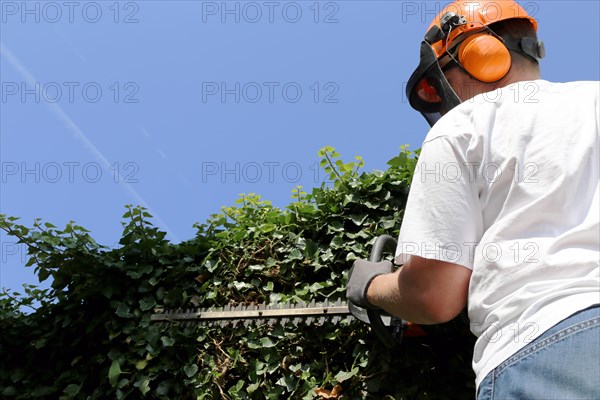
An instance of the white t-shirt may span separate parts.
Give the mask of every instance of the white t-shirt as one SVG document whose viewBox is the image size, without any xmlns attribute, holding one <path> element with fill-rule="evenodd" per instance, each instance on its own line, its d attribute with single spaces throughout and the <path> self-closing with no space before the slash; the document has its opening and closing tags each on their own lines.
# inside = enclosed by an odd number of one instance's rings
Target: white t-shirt
<svg viewBox="0 0 600 400">
<path fill-rule="evenodd" d="M 397 264 L 405 263 L 410 254 L 459 264 L 473 270 L 469 288 L 468 309 L 472 332 L 478 337 L 474 351 L 473 365 L 477 388 L 482 379 L 499 364 L 554 325 L 575 312 L 600 302 L 600 252 L 599 193 L 600 141 L 599 136 L 600 82 L 552 83 L 542 80 L 517 83 L 476 97 L 450 111 L 428 132 L 415 172 L 401 229 L 396 257 Z"/>
</svg>

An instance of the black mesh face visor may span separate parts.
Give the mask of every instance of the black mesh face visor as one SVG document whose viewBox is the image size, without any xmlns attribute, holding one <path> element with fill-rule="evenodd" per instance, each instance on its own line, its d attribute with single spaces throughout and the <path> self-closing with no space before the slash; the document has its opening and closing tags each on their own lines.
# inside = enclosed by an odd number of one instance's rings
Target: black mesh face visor
<svg viewBox="0 0 600 400">
<path fill-rule="evenodd" d="M 420 63 L 409 79 L 407 86 L 406 92 L 410 105 L 424 116 L 431 127 L 446 113 L 461 103 L 459 98 L 450 85 L 443 73 L 433 49 L 427 41 L 423 41 L 421 45 L 420 54 Z"/>
</svg>

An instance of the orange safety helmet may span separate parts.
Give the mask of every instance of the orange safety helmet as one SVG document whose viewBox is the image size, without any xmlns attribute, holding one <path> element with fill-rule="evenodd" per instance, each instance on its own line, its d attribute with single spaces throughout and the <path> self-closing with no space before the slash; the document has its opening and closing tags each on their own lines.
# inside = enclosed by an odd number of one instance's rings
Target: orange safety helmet
<svg viewBox="0 0 600 400">
<path fill-rule="evenodd" d="M 527 37 L 516 40 L 500 37 L 489 28 L 492 23 L 519 18 L 528 19 L 537 32 L 537 21 L 529 15 L 519 4 L 511 0 L 497 0 L 495 1 L 456 1 L 446 6 L 430 25 L 421 46 L 421 63 L 409 80 L 407 87 L 407 94 L 412 107 L 422 112 L 432 126 L 442 114 L 459 104 L 460 100 L 445 78 L 442 69 L 452 64 L 456 64 L 466 73 L 473 78 L 486 83 L 496 82 L 506 76 L 512 64 L 509 50 L 515 51 L 536 62 L 544 56 L 543 43 L 534 38 Z"/>
</svg>

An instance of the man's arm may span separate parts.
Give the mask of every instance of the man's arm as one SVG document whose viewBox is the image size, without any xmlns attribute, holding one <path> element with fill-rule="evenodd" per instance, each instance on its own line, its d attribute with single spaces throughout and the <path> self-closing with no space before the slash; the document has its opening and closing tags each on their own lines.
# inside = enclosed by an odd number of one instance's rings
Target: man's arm
<svg viewBox="0 0 600 400">
<path fill-rule="evenodd" d="M 457 264 L 415 256 L 411 256 L 407 263 L 393 273 L 376 276 L 369 286 L 367 292 L 367 299 L 369 303 L 403 319 L 420 324 L 437 324 L 449 321 L 455 317 L 463 310 L 467 303 L 469 283 L 472 271 L 465 267 Z"/>
</svg>

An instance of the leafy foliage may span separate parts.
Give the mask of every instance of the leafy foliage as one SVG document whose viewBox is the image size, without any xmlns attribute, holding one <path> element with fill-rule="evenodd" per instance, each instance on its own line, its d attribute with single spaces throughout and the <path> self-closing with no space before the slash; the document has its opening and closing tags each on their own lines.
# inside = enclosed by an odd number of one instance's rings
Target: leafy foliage
<svg viewBox="0 0 600 400">
<path fill-rule="evenodd" d="M 363 163 L 360 158 L 345 164 L 331 147 L 321 149 L 322 166 L 334 185 L 322 185 L 306 194 L 299 186 L 293 194 L 294 201 L 282 211 L 253 193 L 241 196 L 234 206 L 225 207 L 203 224 L 196 224 L 197 236 L 176 245 L 165 240 L 165 234 L 151 224 L 151 215 L 141 207 L 127 206 L 119 247 L 110 248 L 97 244 L 85 229 L 71 222 L 63 229 L 36 219 L 31 229 L 17 223 L 18 218 L 0 216 L 0 227 L 28 247 L 29 261 L 41 281 L 52 278 L 51 289 L 42 290 L 26 285 L 24 294 L 4 292 L 0 295 L 0 397 L 10 399 L 140 399 L 233 399 L 330 398 L 461 399 L 473 396 L 473 378 L 470 366 L 472 338 L 468 336 L 448 337 L 437 335 L 408 338 L 393 351 L 382 348 L 366 324 L 356 321 L 318 326 L 284 325 L 191 326 L 150 322 L 150 315 L 166 308 L 211 308 L 243 304 L 301 302 L 343 299 L 348 268 L 355 258 L 366 258 L 374 239 L 381 234 L 397 235 L 416 158 L 406 147 L 390 162 L 388 171 L 360 172 Z M 27 306 L 35 309 L 30 313 L 22 312 Z"/>
</svg>

